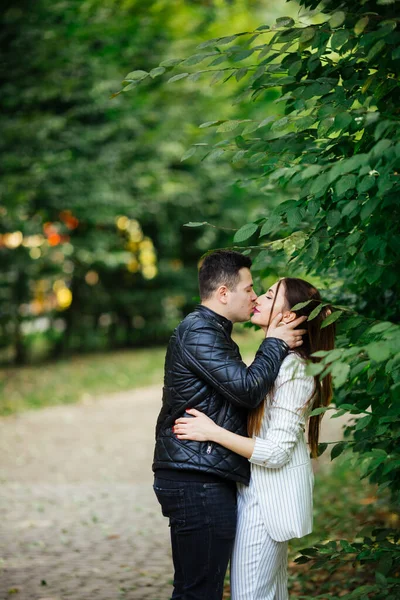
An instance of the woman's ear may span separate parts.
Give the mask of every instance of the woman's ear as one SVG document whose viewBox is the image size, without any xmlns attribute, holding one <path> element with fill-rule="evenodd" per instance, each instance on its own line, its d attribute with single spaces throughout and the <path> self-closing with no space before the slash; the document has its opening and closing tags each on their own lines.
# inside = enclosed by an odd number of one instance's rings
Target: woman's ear
<svg viewBox="0 0 400 600">
<path fill-rule="evenodd" d="M 282 318 L 282 322 L 287 323 L 289 323 L 295 320 L 296 318 L 296 313 L 292 311 L 284 311 L 283 314 Z"/>
</svg>

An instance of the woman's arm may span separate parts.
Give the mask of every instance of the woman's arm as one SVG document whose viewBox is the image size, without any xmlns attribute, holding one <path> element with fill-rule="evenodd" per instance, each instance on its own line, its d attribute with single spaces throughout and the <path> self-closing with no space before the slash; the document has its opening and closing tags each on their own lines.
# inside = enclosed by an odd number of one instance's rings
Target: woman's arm
<svg viewBox="0 0 400 600">
<path fill-rule="evenodd" d="M 254 439 L 235 434 L 219 426 L 211 419 L 196 409 L 187 409 L 186 412 L 194 416 L 187 418 L 183 417 L 176 420 L 173 430 L 178 439 L 184 440 L 207 441 L 211 441 L 217 443 L 242 456 L 249 459 L 253 452 L 255 443 Z"/>
<path fill-rule="evenodd" d="M 282 467 L 289 462 L 300 437 L 303 433 L 304 421 L 304 410 L 314 391 L 314 379 L 306 375 L 306 365 L 293 356 L 284 362 L 276 382 L 272 404 L 269 409 L 269 419 L 268 428 L 265 438 L 256 437 L 253 452 L 249 462 L 265 467 L 277 469 Z"/>
</svg>

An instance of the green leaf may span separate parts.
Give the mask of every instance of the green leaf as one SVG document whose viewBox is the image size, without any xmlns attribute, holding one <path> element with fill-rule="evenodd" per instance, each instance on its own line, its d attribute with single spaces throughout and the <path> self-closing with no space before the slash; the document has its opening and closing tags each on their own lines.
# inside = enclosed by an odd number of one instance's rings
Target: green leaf
<svg viewBox="0 0 400 600">
<path fill-rule="evenodd" d="M 276 19 L 276 25 L 279 27 L 292 27 L 295 25 L 295 21 L 290 17 L 280 17 Z"/>
<path fill-rule="evenodd" d="M 305 307 L 309 305 L 312 301 L 313 300 L 309 300 L 304 302 L 298 303 L 290 309 L 293 311 L 297 311 L 300 310 Z"/>
<path fill-rule="evenodd" d="M 302 172 L 301 177 L 303 180 L 314 176 L 321 171 L 323 167 L 319 165 L 312 165 L 308 167 Z"/>
<path fill-rule="evenodd" d="M 358 209 L 359 211 L 359 202 L 356 200 L 351 200 L 351 201 L 347 203 L 344 207 L 342 211 L 342 215 L 345 216 L 352 216 Z"/>
<path fill-rule="evenodd" d="M 170 58 L 172 59 L 168 59 L 161 62 L 159 66 L 164 67 L 172 67 L 177 65 L 181 63 L 182 61 L 182 59 L 174 59 Z"/>
<path fill-rule="evenodd" d="M 370 50 L 368 53 L 366 59 L 368 63 L 384 49 L 386 45 L 385 41 L 381 40 L 379 40 Z"/>
<path fill-rule="evenodd" d="M 213 53 L 210 56 L 210 53 L 201 53 L 203 54 L 199 54 L 193 55 L 186 59 L 182 62 L 182 66 L 191 66 L 197 64 L 198 64 L 207 58 L 211 56 Z"/>
<path fill-rule="evenodd" d="M 331 39 L 331 46 L 333 50 L 337 50 L 341 48 L 348 40 L 350 36 L 350 32 L 344 29 L 343 30 L 339 30 L 334 33 Z"/>
<path fill-rule="evenodd" d="M 211 121 L 203 123 L 200 126 L 199 124 L 199 128 L 206 128 L 221 124 L 222 122 L 223 124 L 224 120 L 214 120 L 216 121 Z"/>
<path fill-rule="evenodd" d="M 334 227 L 340 222 L 342 216 L 341 214 L 338 210 L 328 211 L 326 222 L 327 221 L 328 226 L 333 228 Z"/>
<path fill-rule="evenodd" d="M 337 195 L 340 197 L 346 193 L 349 189 L 353 189 L 356 185 L 357 179 L 355 175 L 349 174 L 351 175 L 346 175 L 340 178 L 337 182 L 335 186 L 335 190 Z"/>
<path fill-rule="evenodd" d="M 307 27 L 303 29 L 299 39 L 300 44 L 304 44 L 310 41 L 314 38 L 316 31 L 314 27 Z"/>
<path fill-rule="evenodd" d="M 271 129 L 272 131 L 284 129 L 287 124 L 289 120 L 288 117 L 285 116 L 273 122 Z"/>
<path fill-rule="evenodd" d="M 321 443 L 319 444 L 318 445 L 318 457 L 322 455 L 328 447 L 328 444 L 326 443 Z"/>
<path fill-rule="evenodd" d="M 319 407 L 314 409 L 309 413 L 309 417 L 316 416 L 323 414 L 328 410 L 330 410 L 330 407 Z"/>
<path fill-rule="evenodd" d="M 180 80 L 187 77 L 190 74 L 185 72 L 186 73 L 181 73 L 174 76 L 170 78 L 167 82 L 168 83 L 172 83 L 176 81 Z"/>
<path fill-rule="evenodd" d="M 366 175 L 360 182 L 357 186 L 357 191 L 362 194 L 363 193 L 367 192 L 369 190 L 375 185 L 376 181 L 374 176 Z"/>
<path fill-rule="evenodd" d="M 324 304 L 320 304 L 320 305 L 313 309 L 313 310 L 308 317 L 307 321 L 310 321 L 317 317 L 321 311 L 324 306 Z M 316 355 L 314 352 L 314 356 Z"/>
<path fill-rule="evenodd" d="M 298 60 L 291 64 L 288 70 L 288 74 L 291 76 L 294 76 L 298 74 L 302 67 L 302 63 L 303 64 L 301 60 Z"/>
<path fill-rule="evenodd" d="M 363 417 L 357 421 L 356 428 L 354 429 L 358 430 L 356 431 L 361 430 L 368 426 L 372 419 L 372 416 L 370 415 L 366 415 L 368 416 Z"/>
<path fill-rule="evenodd" d="M 261 237 L 273 231 L 279 227 L 281 223 L 281 217 L 278 215 L 272 214 L 271 216 L 267 218 L 267 219 L 262 226 L 260 232 L 259 237 Z"/>
<path fill-rule="evenodd" d="M 181 158 L 181 162 L 182 162 L 194 155 L 197 149 L 196 147 L 191 147 L 185 152 Z"/>
<path fill-rule="evenodd" d="M 154 78 L 163 74 L 166 70 L 164 67 L 156 67 L 150 71 L 150 75 L 153 79 Z"/>
<path fill-rule="evenodd" d="M 239 243 L 244 241 L 248 239 L 257 231 L 258 227 L 258 225 L 254 223 L 248 223 L 250 224 L 246 224 L 239 229 L 235 234 L 233 240 L 235 243 Z"/>
<path fill-rule="evenodd" d="M 364 221 L 371 215 L 378 205 L 380 201 L 380 197 L 371 197 L 362 207 L 360 213 L 361 220 Z"/>
<path fill-rule="evenodd" d="M 347 379 L 348 375 L 350 371 L 350 365 L 346 363 L 338 362 L 333 363 L 331 372 L 334 381 L 334 385 L 336 388 L 340 387 L 344 384 Z"/>
<path fill-rule="evenodd" d="M 137 71 L 130 72 L 125 78 L 125 80 L 129 80 L 138 81 L 145 79 L 149 74 L 147 71 L 139 70 L 135 70 Z"/>
<path fill-rule="evenodd" d="M 369 18 L 368 16 L 364 16 L 358 20 L 354 28 L 355 34 L 358 36 L 362 33 L 368 24 L 369 20 Z"/>
<path fill-rule="evenodd" d="M 322 322 L 321 327 L 322 328 L 324 328 L 330 325 L 340 318 L 339 317 L 343 314 L 341 313 L 344 311 L 335 311 L 332 313 Z"/>
<path fill-rule="evenodd" d="M 389 343 L 381 341 L 383 342 L 375 342 L 371 343 L 364 347 L 368 354 L 370 358 L 376 362 L 384 362 L 390 357 L 391 353 L 391 347 Z"/>
<path fill-rule="evenodd" d="M 232 131 L 238 127 L 241 123 L 246 122 L 249 120 L 247 119 L 245 120 L 232 120 L 226 121 L 219 126 L 216 131 L 219 132 L 228 132 Z"/>
<path fill-rule="evenodd" d="M 257 128 L 257 129 L 261 128 L 274 121 L 275 120 L 275 116 L 269 116 L 260 122 Z"/>
<path fill-rule="evenodd" d="M 204 225 L 208 225 L 208 223 L 207 222 L 189 222 L 183 225 L 186 227 L 192 227 L 190 228 L 199 227 Z"/>
<path fill-rule="evenodd" d="M 352 123 L 353 119 L 352 115 L 346 112 L 343 112 L 336 115 L 334 122 L 336 128 L 339 129 L 343 130 L 348 128 L 348 126 Z"/>
<path fill-rule="evenodd" d="M 224 150 L 220 148 L 216 148 L 205 157 L 208 161 L 215 160 L 219 158 L 224 155 Z"/>
<path fill-rule="evenodd" d="M 394 324 L 390 322 L 379 322 L 371 327 L 369 330 L 369 333 L 381 333 L 390 329 L 394 326 Z"/>
<path fill-rule="evenodd" d="M 329 22 L 331 28 L 334 29 L 340 27 L 344 23 L 346 18 L 346 14 L 342 11 L 337 11 L 330 17 Z"/>
<path fill-rule="evenodd" d="M 226 36 L 219 38 L 218 37 L 217 43 L 218 41 L 218 45 L 225 45 L 230 43 L 235 40 L 238 36 L 237 34 L 233 34 L 235 35 Z"/>
<path fill-rule="evenodd" d="M 333 447 L 331 451 L 331 461 L 338 457 L 346 448 L 347 446 L 347 442 L 343 442 L 345 441 L 341 442 L 340 442 L 334 446 Z"/>
<path fill-rule="evenodd" d="M 125 92 L 129 91 L 134 88 L 137 87 L 137 82 L 132 82 L 125 87 L 124 87 L 122 91 Z"/>
</svg>

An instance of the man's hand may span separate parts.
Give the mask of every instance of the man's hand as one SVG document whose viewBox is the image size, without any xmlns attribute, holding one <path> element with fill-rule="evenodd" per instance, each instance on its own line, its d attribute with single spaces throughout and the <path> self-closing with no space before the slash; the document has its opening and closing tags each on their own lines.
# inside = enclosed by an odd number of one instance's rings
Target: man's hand
<svg viewBox="0 0 400 600">
<path fill-rule="evenodd" d="M 267 338 L 271 337 L 280 339 L 286 342 L 291 349 L 301 346 L 303 342 L 302 337 L 307 331 L 306 329 L 294 329 L 308 318 L 306 316 L 302 316 L 287 324 L 280 323 L 280 319 L 282 318 L 282 314 L 278 314 L 270 323 L 266 336 Z"/>
</svg>

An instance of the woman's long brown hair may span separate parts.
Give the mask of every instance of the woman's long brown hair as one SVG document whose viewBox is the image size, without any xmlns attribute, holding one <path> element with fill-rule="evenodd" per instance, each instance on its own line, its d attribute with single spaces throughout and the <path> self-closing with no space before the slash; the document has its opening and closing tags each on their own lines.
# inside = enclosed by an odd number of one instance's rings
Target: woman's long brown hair
<svg viewBox="0 0 400 600">
<path fill-rule="evenodd" d="M 322 322 L 332 311 L 331 306 L 323 306 L 316 318 L 302 322 L 299 328 L 307 329 L 307 333 L 303 337 L 303 345 L 294 351 L 302 357 L 314 363 L 318 362 L 322 359 L 310 355 L 319 350 L 330 350 L 334 348 L 335 330 L 334 323 L 321 329 Z M 316 288 L 304 280 L 296 278 L 285 278 L 279 281 L 274 297 L 269 320 L 270 322 L 280 285 L 284 286 L 286 305 L 292 308 L 297 304 L 311 300 L 308 305 L 301 309 L 295 311 L 296 318 L 304 315 L 308 317 L 315 308 L 322 303 L 321 295 Z M 318 375 L 314 377 L 315 383 L 315 392 L 306 407 L 313 409 L 323 406 L 328 406 L 332 397 L 332 374 L 327 374 L 322 380 Z M 308 441 L 313 459 L 318 456 L 318 445 L 321 419 L 322 415 L 311 416 L 308 425 Z M 265 405 L 263 401 L 258 407 L 250 412 L 248 418 L 248 436 L 258 435 L 261 428 Z M 312 406 L 308 407 L 310 402 Z"/>
</svg>

